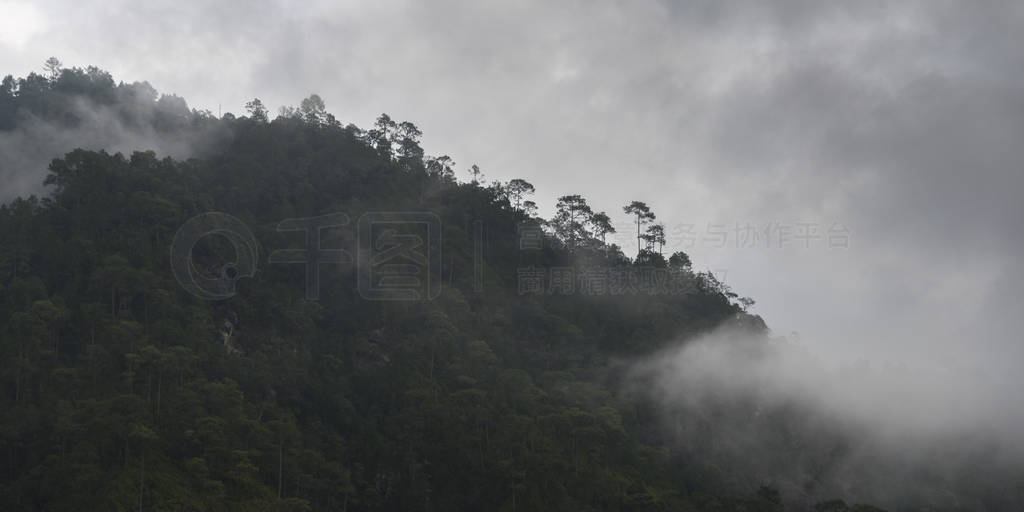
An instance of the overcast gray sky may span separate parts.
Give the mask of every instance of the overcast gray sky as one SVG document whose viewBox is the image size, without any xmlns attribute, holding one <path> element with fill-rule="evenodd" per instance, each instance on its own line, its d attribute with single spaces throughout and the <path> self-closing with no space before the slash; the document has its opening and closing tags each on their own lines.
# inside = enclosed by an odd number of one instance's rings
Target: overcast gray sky
<svg viewBox="0 0 1024 512">
<path fill-rule="evenodd" d="M 381 111 L 421 127 L 427 154 L 451 154 L 461 170 L 476 162 L 490 179 L 526 178 L 538 187 L 538 202 L 548 213 L 558 195 L 580 193 L 629 231 L 621 206 L 632 199 L 647 201 L 667 227 L 670 250 L 686 250 L 698 267 L 721 271 L 736 291 L 759 301 L 754 308 L 780 335 L 799 330 L 803 343 L 851 358 L 1014 370 L 1022 366 L 1020 336 L 1024 206 L 1017 196 L 1024 190 L 1024 4 L 1017 2 L 738 1 L 650 2 L 322 2 L 40 1 L 0 0 L 0 73 L 23 76 L 52 55 L 73 66 L 98 65 L 124 81 L 147 80 L 162 92 L 183 95 L 193 107 L 240 113 L 246 100 L 257 96 L 274 109 L 318 92 L 341 122 L 367 127 Z"/>
</svg>

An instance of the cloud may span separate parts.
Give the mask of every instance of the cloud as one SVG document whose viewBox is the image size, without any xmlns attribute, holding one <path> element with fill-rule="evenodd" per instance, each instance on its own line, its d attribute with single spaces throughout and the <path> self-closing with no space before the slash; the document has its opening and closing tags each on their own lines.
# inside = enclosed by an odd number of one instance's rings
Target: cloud
<svg viewBox="0 0 1024 512">
<path fill-rule="evenodd" d="M 887 507 L 949 507 L 953 499 L 966 508 L 1012 508 L 1016 477 L 1024 468 L 1024 451 L 1018 441 L 1024 422 L 1016 380 L 966 367 L 936 367 L 923 364 L 880 365 L 864 360 L 837 363 L 819 356 L 798 343 L 781 338 L 771 339 L 726 325 L 709 334 L 676 345 L 631 365 L 629 390 L 653 401 L 660 413 L 665 435 L 674 441 L 690 463 L 716 465 L 741 476 L 740 487 L 767 482 L 782 489 L 790 505 L 809 505 L 832 498 L 874 503 Z M 987 501 L 987 492 L 1010 502 Z"/>
<path fill-rule="evenodd" d="M 33 37 L 46 29 L 47 23 L 41 12 L 30 3 L 11 1 L 2 1 L 0 5 L 0 10 L 4 15 L 0 20 L 0 45 L 7 45 L 19 50 L 23 48 Z"/>
<path fill-rule="evenodd" d="M 213 147 L 227 135 L 224 127 L 201 123 L 171 127 L 160 127 L 163 106 L 154 101 L 157 93 L 146 84 L 131 84 L 118 89 L 121 95 L 135 94 L 135 101 L 111 106 L 98 104 L 81 97 L 74 97 L 69 104 L 65 119 L 74 119 L 71 123 L 53 121 L 24 113 L 15 130 L 0 132 L 0 179 L 5 185 L 0 191 L 0 203 L 18 196 L 41 195 L 46 193 L 43 184 L 50 162 L 77 148 L 130 154 L 135 151 L 154 151 L 158 157 L 168 156 L 180 159 L 198 156 Z M 190 116 L 187 107 L 180 102 L 176 116 Z"/>
</svg>

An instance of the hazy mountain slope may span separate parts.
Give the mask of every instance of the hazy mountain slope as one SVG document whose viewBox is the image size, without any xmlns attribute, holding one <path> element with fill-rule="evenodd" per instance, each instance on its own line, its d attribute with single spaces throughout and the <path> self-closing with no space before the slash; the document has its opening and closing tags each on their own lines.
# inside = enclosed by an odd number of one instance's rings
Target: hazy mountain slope
<svg viewBox="0 0 1024 512">
<path fill-rule="evenodd" d="M 768 332 L 760 318 L 746 315 L 723 284 L 649 252 L 642 267 L 594 239 L 565 238 L 515 205 L 505 184 L 456 183 L 445 159 L 424 158 L 414 125 L 384 122 L 368 131 L 341 126 L 313 96 L 297 109 L 270 122 L 258 107 L 245 117 L 218 118 L 180 108 L 172 124 L 154 92 L 145 102 L 127 93 L 143 86 L 115 86 L 102 71 L 70 71 L 52 80 L 36 76 L 5 83 L 0 95 L 0 141 L 36 140 L 41 121 L 55 131 L 82 130 L 105 148 L 106 133 L 79 114 L 97 105 L 143 138 L 125 145 L 159 149 L 181 140 L 188 160 L 160 159 L 153 151 L 123 155 L 77 149 L 51 164 L 45 199 L 15 199 L 0 208 L 0 352 L 0 452 L 0 504 L 7 510 L 771 510 L 808 505 L 811 495 L 788 496 L 718 461 L 715 454 L 678 448 L 667 434 L 656 398 L 627 392 L 627 361 L 651 354 L 670 343 L 727 324 L 763 340 Z M 171 243 L 192 218 L 213 211 L 231 215 L 256 241 L 256 271 L 235 281 L 232 296 L 207 301 L 181 286 L 172 269 L 181 262 Z M 375 300 L 360 277 L 373 253 L 420 231 L 414 222 L 359 238 L 373 212 L 408 212 L 438 228 L 418 277 L 429 300 Z M 293 229 L 310 218 L 341 213 L 322 233 L 321 249 L 344 251 L 338 263 L 321 265 L 315 301 L 307 284 L 305 233 Z M 195 270 L 213 277 L 238 256 L 224 237 L 203 237 L 190 252 Z M 583 274 L 611 267 L 626 282 L 604 281 L 602 290 L 584 289 Z M 542 233 L 539 248 L 523 249 L 523 233 Z M 671 279 L 679 288 L 649 292 L 656 279 Z M 524 278 L 543 272 L 543 288 L 524 288 Z M 31 149 L 33 163 L 60 145 Z M 37 176 L 28 163 L 3 170 Z"/>
</svg>

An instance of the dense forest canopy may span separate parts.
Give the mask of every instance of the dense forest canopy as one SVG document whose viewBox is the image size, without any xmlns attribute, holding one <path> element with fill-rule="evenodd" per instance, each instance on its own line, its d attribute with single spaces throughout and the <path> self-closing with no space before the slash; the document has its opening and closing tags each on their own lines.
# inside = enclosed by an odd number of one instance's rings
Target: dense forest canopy
<svg viewBox="0 0 1024 512">
<path fill-rule="evenodd" d="M 0 415 L 0 502 L 4 510 L 783 510 L 876 510 L 868 505 L 846 505 L 869 495 L 854 481 L 839 485 L 827 477 L 842 457 L 843 432 L 801 427 L 783 406 L 750 420 L 751 404 L 720 402 L 673 416 L 650 394 L 628 392 L 628 360 L 656 354 L 673 342 L 725 328 L 768 345 L 771 335 L 762 319 L 745 311 L 751 303 L 709 273 L 695 272 L 686 253 L 662 254 L 666 235 L 653 207 L 628 197 L 619 205 L 592 205 L 578 193 L 561 196 L 552 219 L 537 218 L 532 184 L 518 178 L 486 182 L 479 166 L 458 167 L 450 156 L 426 156 L 415 124 L 382 115 L 369 130 L 341 123 L 315 94 L 273 117 L 257 98 L 238 116 L 190 110 L 184 100 L 142 83 L 117 83 L 103 70 L 68 68 L 51 61 L 47 74 L 4 79 L 0 88 L 0 136 L 4 141 L 105 129 L 140 135 L 128 142 L 141 151 L 120 153 L 47 144 L 5 149 L 0 175 L 10 176 L 50 157 L 44 194 L 11 199 L 0 208 Z M 417 277 L 436 286 L 418 300 L 367 299 L 360 263 L 363 221 L 379 212 L 413 212 L 437 218 L 438 236 Z M 257 247 L 254 271 L 231 277 L 226 297 L 208 301 L 178 283 L 169 253 L 183 225 L 208 212 L 222 212 L 246 227 Z M 816 474 L 771 479 L 772 468 L 745 466 L 716 429 L 729 418 L 755 422 L 780 443 L 780 467 L 804 457 L 819 466 Z M 193 267 L 212 281 L 237 255 L 231 241 L 208 236 L 191 247 Z M 622 211 L 636 222 L 637 257 L 604 240 L 613 229 L 607 211 Z M 961 503 L 999 508 L 1019 504 L 1019 497 L 988 493 L 984 482 L 969 482 L 956 498 Z M 346 252 L 334 264 L 317 266 L 315 301 L 309 298 L 309 230 L 320 233 L 317 250 Z M 923 508 L 950 505 L 945 482 L 916 497 Z M 387 234 L 397 240 L 420 232 L 401 224 Z M 103 133 L 81 145 L 103 144 Z"/>
</svg>

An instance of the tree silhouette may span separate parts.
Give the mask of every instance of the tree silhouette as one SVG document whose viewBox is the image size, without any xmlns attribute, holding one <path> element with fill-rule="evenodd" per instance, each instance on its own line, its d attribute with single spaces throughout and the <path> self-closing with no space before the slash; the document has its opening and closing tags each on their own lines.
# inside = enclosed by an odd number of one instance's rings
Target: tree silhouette
<svg viewBox="0 0 1024 512">
<path fill-rule="evenodd" d="M 641 242 L 643 239 L 641 228 L 644 225 L 651 222 L 655 219 L 655 215 L 645 203 L 640 201 L 633 201 L 623 208 L 624 213 L 636 216 L 637 234 L 637 249 L 638 255 L 641 250 Z"/>
<path fill-rule="evenodd" d="M 268 122 L 268 111 L 260 99 L 255 98 L 245 104 L 245 108 L 249 115 L 250 119 L 259 122 L 264 123 Z"/>
<path fill-rule="evenodd" d="M 611 218 L 603 211 L 592 214 L 589 220 L 589 222 L 592 227 L 595 238 L 600 239 L 601 245 L 606 247 L 606 234 L 615 233 L 615 230 L 611 223 Z"/>
<path fill-rule="evenodd" d="M 388 159 L 392 158 L 392 141 L 394 137 L 394 133 L 397 129 L 397 123 L 385 113 L 379 116 L 375 123 L 374 127 L 366 132 L 367 142 L 376 149 L 379 155 Z"/>
<path fill-rule="evenodd" d="M 44 66 L 45 72 L 46 70 L 47 77 L 51 82 L 55 82 L 60 76 L 62 69 L 62 62 L 55 57 L 51 57 L 45 61 Z"/>
<path fill-rule="evenodd" d="M 661 255 L 663 247 L 666 242 L 666 238 L 664 225 L 660 223 L 650 225 L 642 236 L 647 244 L 647 250 L 653 251 L 655 246 L 658 246 L 658 251 Z"/>
<path fill-rule="evenodd" d="M 316 94 L 312 94 L 307 98 L 302 100 L 298 112 L 308 124 L 316 126 L 335 126 L 337 122 L 332 114 L 328 113 L 324 102 L 320 96 Z"/>
<path fill-rule="evenodd" d="M 686 253 L 681 251 L 677 251 L 671 255 L 668 261 L 669 265 L 676 268 L 683 269 L 690 269 L 692 264 L 690 258 Z"/>
<path fill-rule="evenodd" d="M 479 185 L 480 181 L 484 175 L 478 166 L 479 165 L 473 164 L 468 171 L 468 172 L 472 177 L 471 183 L 474 185 Z"/>
<path fill-rule="evenodd" d="M 452 182 L 456 179 L 454 169 L 455 163 L 448 154 L 437 157 L 426 158 L 425 165 L 428 175 L 435 177 L 447 182 Z"/>
<path fill-rule="evenodd" d="M 522 212 L 528 216 L 533 217 L 536 213 L 538 208 L 535 202 L 531 200 L 527 200 L 522 203 Z"/>
<path fill-rule="evenodd" d="M 419 142 L 423 132 L 411 122 L 405 121 L 398 124 L 391 136 L 392 137 L 390 146 L 394 149 L 396 159 L 406 167 L 407 169 L 415 165 L 422 165 L 422 162 L 424 154 Z"/>
<path fill-rule="evenodd" d="M 530 183 L 522 179 L 517 178 L 511 180 L 506 184 L 505 189 L 506 193 L 513 208 L 518 211 L 523 211 L 523 202 L 526 196 L 531 195 L 535 192 L 534 186 Z"/>
<path fill-rule="evenodd" d="M 589 221 L 593 212 L 585 199 L 579 195 L 567 195 L 559 198 L 556 207 L 556 215 L 552 222 L 559 237 L 564 240 L 570 249 L 575 248 L 579 240 L 587 238 L 585 223 Z"/>
</svg>

